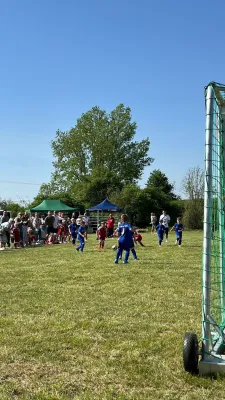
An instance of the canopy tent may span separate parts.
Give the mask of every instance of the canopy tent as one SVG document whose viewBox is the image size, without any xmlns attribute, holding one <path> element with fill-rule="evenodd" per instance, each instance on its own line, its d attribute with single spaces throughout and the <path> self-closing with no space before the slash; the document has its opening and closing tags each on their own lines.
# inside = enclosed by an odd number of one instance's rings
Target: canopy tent
<svg viewBox="0 0 225 400">
<path fill-rule="evenodd" d="M 98 212 L 99 211 L 112 211 L 117 212 L 122 211 L 122 208 L 119 207 L 113 204 L 107 199 L 104 200 L 104 201 L 97 205 L 93 207 L 87 209 L 87 211 L 91 211 L 90 212 L 94 211 Z"/>
<path fill-rule="evenodd" d="M 118 212 L 122 211 L 122 208 L 119 207 L 110 202 L 108 199 L 105 199 L 104 201 L 97 205 L 87 209 L 87 211 L 92 212 L 97 212 L 97 226 L 99 225 L 100 217 L 99 213 L 102 212 L 107 211 L 114 212 Z"/>
<path fill-rule="evenodd" d="M 35 207 L 29 210 L 31 212 L 42 212 L 55 211 L 74 212 L 78 212 L 80 211 L 79 208 L 75 207 L 71 207 L 67 205 L 60 200 L 44 200 L 42 203 Z"/>
</svg>

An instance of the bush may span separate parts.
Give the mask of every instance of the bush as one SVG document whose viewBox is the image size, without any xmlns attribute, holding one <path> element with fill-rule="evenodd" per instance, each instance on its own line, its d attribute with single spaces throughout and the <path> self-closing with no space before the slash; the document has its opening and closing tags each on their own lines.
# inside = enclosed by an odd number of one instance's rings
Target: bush
<svg viewBox="0 0 225 400">
<path fill-rule="evenodd" d="M 204 207 L 204 203 L 203 199 L 195 199 L 193 200 L 189 200 L 185 202 L 185 208 L 183 218 L 183 223 L 186 229 L 194 230 L 203 229 L 203 221 Z"/>
</svg>

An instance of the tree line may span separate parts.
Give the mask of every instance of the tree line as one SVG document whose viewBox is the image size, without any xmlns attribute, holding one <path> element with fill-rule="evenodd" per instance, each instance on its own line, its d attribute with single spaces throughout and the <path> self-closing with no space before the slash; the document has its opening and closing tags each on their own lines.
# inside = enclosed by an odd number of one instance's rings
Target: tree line
<svg viewBox="0 0 225 400">
<path fill-rule="evenodd" d="M 139 187 L 138 183 L 146 166 L 150 166 L 154 160 L 149 156 L 150 146 L 150 141 L 148 137 L 139 141 L 135 140 L 137 128 L 136 122 L 132 121 L 131 109 L 121 104 L 109 113 L 95 106 L 79 118 L 75 126 L 68 131 L 57 131 L 55 138 L 51 143 L 54 160 L 53 165 L 53 171 L 50 182 L 41 186 L 38 194 L 28 206 L 32 208 L 45 199 L 60 199 L 69 205 L 75 205 L 80 207 L 81 211 L 90 206 L 98 203 L 107 198 L 123 208 L 135 225 L 142 227 L 149 225 L 150 211 L 160 215 L 163 208 L 170 214 L 173 222 L 179 216 L 183 216 L 186 227 L 194 229 L 201 229 L 203 217 L 203 171 L 198 167 L 190 169 L 183 181 L 183 188 L 188 200 L 182 200 L 175 192 L 175 186 L 162 171 L 156 169 L 151 172 L 144 188 Z"/>
</svg>

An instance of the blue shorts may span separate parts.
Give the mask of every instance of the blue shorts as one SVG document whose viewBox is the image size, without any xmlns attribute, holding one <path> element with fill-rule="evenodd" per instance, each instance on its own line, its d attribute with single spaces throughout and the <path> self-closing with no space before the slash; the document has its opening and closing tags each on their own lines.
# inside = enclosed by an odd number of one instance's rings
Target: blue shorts
<svg viewBox="0 0 225 400">
<path fill-rule="evenodd" d="M 76 232 L 72 232 L 71 235 L 73 239 L 76 239 L 77 237 L 77 233 Z"/>
<path fill-rule="evenodd" d="M 135 247 L 133 239 L 130 243 L 130 246 L 128 247 L 133 248 Z"/>
<path fill-rule="evenodd" d="M 118 245 L 121 250 L 123 250 L 128 251 L 130 248 L 130 244 L 126 242 L 119 242 Z"/>
</svg>

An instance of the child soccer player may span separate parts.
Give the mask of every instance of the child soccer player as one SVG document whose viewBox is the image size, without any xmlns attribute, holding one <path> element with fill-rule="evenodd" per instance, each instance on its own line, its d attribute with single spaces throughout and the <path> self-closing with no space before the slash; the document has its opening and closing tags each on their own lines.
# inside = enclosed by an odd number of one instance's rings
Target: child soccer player
<svg viewBox="0 0 225 400">
<path fill-rule="evenodd" d="M 76 249 L 78 251 L 80 250 L 82 252 L 83 252 L 85 244 L 85 240 L 84 240 L 86 232 L 85 231 L 85 223 L 86 222 L 82 221 L 80 226 L 78 230 L 78 239 L 80 243 L 80 247 L 79 245 Z"/>
<path fill-rule="evenodd" d="M 138 260 L 137 254 L 136 254 L 134 242 L 136 242 L 135 235 L 134 231 L 133 233 L 132 238 L 130 245 L 130 249 L 132 253 L 134 259 L 137 260 Z"/>
<path fill-rule="evenodd" d="M 63 224 L 59 224 L 58 227 L 57 233 L 58 233 L 60 243 L 64 243 L 65 235 L 65 230 L 66 232 L 65 227 Z"/>
<path fill-rule="evenodd" d="M 165 226 L 163 224 L 163 220 L 160 220 L 158 226 L 157 224 L 156 229 L 158 236 L 158 237 L 159 244 L 160 248 L 163 241 L 164 234 L 166 230 Z"/>
<path fill-rule="evenodd" d="M 142 237 L 138 231 L 135 231 L 134 238 L 135 238 L 135 242 L 139 243 L 142 247 L 145 247 L 143 243 L 142 242 Z"/>
<path fill-rule="evenodd" d="M 20 231 L 18 227 L 17 223 L 15 223 L 14 228 L 13 227 L 12 231 L 14 242 L 14 248 L 17 249 L 19 244 L 20 244 Z"/>
<path fill-rule="evenodd" d="M 180 247 L 182 243 L 182 233 L 184 229 L 184 227 L 182 223 L 181 222 L 181 218 L 177 218 L 177 223 L 172 227 L 171 232 L 174 228 L 176 236 L 176 245 L 177 243 L 179 247 Z"/>
<path fill-rule="evenodd" d="M 103 222 L 101 222 L 101 224 L 97 231 L 97 233 L 99 241 L 99 249 L 103 249 L 104 247 L 104 245 L 107 233 L 107 228 L 106 230 L 105 223 Z"/>
<path fill-rule="evenodd" d="M 69 232 L 72 238 L 72 244 L 74 247 L 76 243 L 77 233 L 77 229 L 78 227 L 76 223 L 75 218 L 72 218 L 71 223 L 69 226 Z"/>
<path fill-rule="evenodd" d="M 125 256 L 123 263 L 128 265 L 128 260 L 130 252 L 130 248 L 132 247 L 133 238 L 133 234 L 134 232 L 131 226 L 128 222 L 128 216 L 124 213 L 121 217 L 121 223 L 118 229 L 118 237 L 119 235 L 118 244 L 118 248 L 116 257 L 115 262 L 115 264 L 118 264 L 118 261 L 124 249 L 126 251 Z"/>
</svg>

